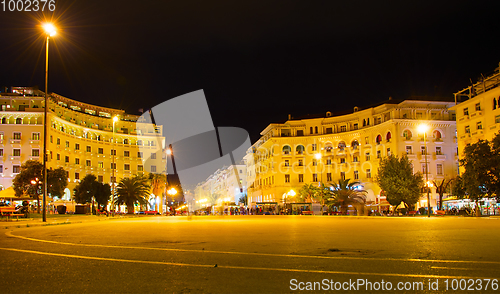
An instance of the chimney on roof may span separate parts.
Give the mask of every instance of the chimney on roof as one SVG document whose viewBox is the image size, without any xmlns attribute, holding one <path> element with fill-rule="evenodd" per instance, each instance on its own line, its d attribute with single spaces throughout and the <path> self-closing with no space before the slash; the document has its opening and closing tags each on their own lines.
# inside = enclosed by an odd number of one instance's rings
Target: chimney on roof
<svg viewBox="0 0 500 294">
<path fill-rule="evenodd" d="M 288 114 L 288 120 L 291 120 L 292 119 L 291 114 Z"/>
</svg>

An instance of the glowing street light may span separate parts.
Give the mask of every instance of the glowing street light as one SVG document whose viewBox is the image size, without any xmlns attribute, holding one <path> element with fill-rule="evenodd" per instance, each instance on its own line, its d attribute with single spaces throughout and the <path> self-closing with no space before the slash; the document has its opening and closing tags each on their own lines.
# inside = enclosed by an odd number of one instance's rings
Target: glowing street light
<svg viewBox="0 0 500 294">
<path fill-rule="evenodd" d="M 44 109 L 44 129 L 43 158 L 43 207 L 42 205 L 43 212 L 42 222 L 46 222 L 46 210 L 47 188 L 47 169 L 46 165 L 47 159 L 47 127 L 48 105 L 48 63 L 49 41 L 50 37 L 56 35 L 56 29 L 54 25 L 50 23 L 43 23 L 42 26 L 46 34 L 46 57 L 45 80 L 45 95 L 44 104 L 45 102 Z"/>
<path fill-rule="evenodd" d="M 428 174 L 427 149 L 426 141 L 427 133 L 429 126 L 423 123 L 418 126 L 418 132 L 423 133 L 424 135 L 424 146 L 425 166 L 426 185 L 427 187 L 427 200 L 428 216 L 429 218 L 431 213 L 430 204 L 430 189 L 433 185 L 429 185 Z"/>
<path fill-rule="evenodd" d="M 115 123 L 119 120 L 118 116 L 114 116 L 112 120 L 113 121 L 112 134 L 112 179 L 111 183 L 112 187 L 112 199 L 111 204 L 112 210 L 114 210 L 114 206 L 115 188 L 115 181 L 116 183 L 115 176 L 115 158 L 116 154 L 115 143 L 115 136 L 114 138 L 115 132 Z"/>
</svg>

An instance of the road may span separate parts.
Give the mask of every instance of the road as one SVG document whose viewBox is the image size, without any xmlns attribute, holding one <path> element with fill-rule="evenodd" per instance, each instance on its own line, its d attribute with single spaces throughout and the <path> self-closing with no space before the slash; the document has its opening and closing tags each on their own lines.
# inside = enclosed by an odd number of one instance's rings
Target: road
<svg viewBox="0 0 500 294">
<path fill-rule="evenodd" d="M 460 287 L 460 282 L 476 288 L 475 293 L 499 293 L 500 289 L 494 291 L 490 280 L 488 291 L 483 290 L 488 279 L 500 279 L 500 254 L 498 247 L 500 236 L 500 218 L 424 217 L 256 216 L 198 217 L 175 217 L 153 216 L 35 227 L 0 227 L 0 241 L 2 293 L 156 293 L 293 293 L 297 289 L 331 290 L 338 286 L 342 293 L 444 293 Z M 423 291 L 415 290 L 421 284 Z M 389 287 L 392 291 L 380 291 Z"/>
</svg>

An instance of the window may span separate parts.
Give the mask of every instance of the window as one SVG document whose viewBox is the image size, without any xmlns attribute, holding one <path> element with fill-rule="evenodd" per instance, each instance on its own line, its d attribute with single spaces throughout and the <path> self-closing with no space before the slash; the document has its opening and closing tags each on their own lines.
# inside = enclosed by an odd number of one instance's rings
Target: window
<svg viewBox="0 0 500 294">
<path fill-rule="evenodd" d="M 433 138 L 437 140 L 440 140 L 442 137 L 441 132 L 437 130 L 434 130 L 433 133 Z"/>
<path fill-rule="evenodd" d="M 41 156 L 40 155 L 40 153 L 39 149 L 32 149 L 32 156 L 37 157 Z"/>
<path fill-rule="evenodd" d="M 481 109 L 480 103 L 476 103 L 475 105 L 475 109 L 476 111 L 480 111 Z"/>
<path fill-rule="evenodd" d="M 298 161 L 298 166 L 303 166 L 303 161 L 304 160 L 300 159 Z"/>
<path fill-rule="evenodd" d="M 317 144 L 312 144 L 312 151 L 317 151 Z M 500 115 L 498 116 L 499 118 L 500 120 Z"/>
<path fill-rule="evenodd" d="M 53 137 L 51 134 L 49 139 L 50 141 L 50 143 L 53 143 Z"/>
<path fill-rule="evenodd" d="M 4 153 L 4 149 L 2 149 L 4 148 L 0 149 L 0 157 L 3 157 Z"/>
<path fill-rule="evenodd" d="M 111 169 L 115 169 L 116 171 L 116 163 L 111 163 L 111 167 L 110 165 Z"/>
<path fill-rule="evenodd" d="M 103 176 L 102 175 L 98 175 L 98 182 L 101 183 L 103 182 Z"/>
<path fill-rule="evenodd" d="M 128 144 L 128 139 L 123 139 L 123 144 Z"/>
<path fill-rule="evenodd" d="M 125 171 L 129 171 L 130 169 L 130 164 L 124 164 L 124 169 Z"/>
<path fill-rule="evenodd" d="M 111 152 L 111 154 L 109 155 L 116 156 L 116 149 L 112 149 Z"/>
<path fill-rule="evenodd" d="M 313 182 L 317 182 L 318 180 L 318 175 L 315 173 L 312 174 L 313 178 Z"/>
<path fill-rule="evenodd" d="M 354 130 L 358 130 L 358 123 L 354 123 L 353 126 L 353 128 Z"/>
<path fill-rule="evenodd" d="M 382 139 L 381 135 L 377 135 L 376 139 L 376 143 L 379 144 L 381 143 Z"/>
<path fill-rule="evenodd" d="M 317 166 L 317 160 L 315 159 L 313 159 L 312 164 L 312 166 Z"/>
<path fill-rule="evenodd" d="M 18 165 L 13 165 L 13 173 L 18 174 L 16 173 L 20 173 L 20 168 L 22 168 Z"/>
<path fill-rule="evenodd" d="M 284 162 L 285 167 L 288 167 L 289 165 L 289 160 L 285 160 L 285 164 Z"/>
<path fill-rule="evenodd" d="M 465 126 L 465 132 L 466 134 L 470 134 L 470 126 Z"/>
<path fill-rule="evenodd" d="M 289 155 L 291 151 L 291 147 L 287 145 L 285 145 L 282 150 L 284 155 Z"/>
<path fill-rule="evenodd" d="M 480 121 L 478 122 L 477 123 L 477 130 L 481 130 L 482 128 L 482 122 Z"/>
<path fill-rule="evenodd" d="M 409 130 L 404 130 L 403 133 L 403 138 L 404 136 L 406 140 L 410 140 L 412 136 L 412 132 Z"/>
<path fill-rule="evenodd" d="M 357 140 L 355 140 L 351 142 L 351 146 L 353 150 L 357 150 L 359 146 L 359 144 Z"/>
<path fill-rule="evenodd" d="M 313 127 L 310 127 L 310 134 L 313 134 Z"/>
<path fill-rule="evenodd" d="M 412 146 L 406 146 L 406 154 L 412 154 Z"/>
<path fill-rule="evenodd" d="M 496 115 L 498 116 L 495 116 L 495 123 L 500 123 L 500 115 Z"/>
<path fill-rule="evenodd" d="M 104 164 L 101 160 L 99 163 L 98 161 L 98 168 L 102 169 L 103 167 L 104 169 Z"/>
<path fill-rule="evenodd" d="M 298 155 L 302 155 L 304 153 L 305 149 L 303 145 L 298 145 L 296 148 L 296 152 Z"/>
<path fill-rule="evenodd" d="M 378 159 L 381 158 L 381 151 L 379 150 L 377 150 L 376 155 L 377 160 Z"/>
<path fill-rule="evenodd" d="M 327 135 L 328 134 L 332 134 L 333 132 L 333 131 L 332 127 L 329 127 L 325 129 Z"/>
<path fill-rule="evenodd" d="M 359 175 L 358 171 L 354 171 L 354 179 L 357 180 L 359 179 Z"/>
<path fill-rule="evenodd" d="M 21 140 L 21 133 L 19 132 L 14 132 L 13 135 L 13 139 L 16 140 Z"/>
<path fill-rule="evenodd" d="M 428 164 L 426 163 L 421 163 L 421 167 L 422 171 L 423 174 L 427 174 L 428 172 Z"/>
<path fill-rule="evenodd" d="M 290 181 L 290 175 L 289 174 L 285 174 L 285 183 L 289 183 Z"/>
<path fill-rule="evenodd" d="M 86 146 L 86 152 L 91 152 L 91 146 Z"/>
<path fill-rule="evenodd" d="M 75 144 L 75 150 L 80 150 L 80 144 L 76 143 Z"/>
<path fill-rule="evenodd" d="M 299 183 L 303 183 L 303 174 L 299 174 L 298 177 L 298 181 Z"/>
<path fill-rule="evenodd" d="M 137 155 L 138 158 L 143 158 L 143 153 L 142 152 L 138 152 Z"/>
<path fill-rule="evenodd" d="M 13 149 L 13 156 L 20 156 L 21 154 L 21 149 Z"/>
<path fill-rule="evenodd" d="M 427 154 L 426 149 L 426 147 L 425 146 L 421 146 L 421 155 L 426 155 Z"/>
<path fill-rule="evenodd" d="M 326 161 L 326 165 L 331 165 L 331 159 L 327 159 Z"/>
<path fill-rule="evenodd" d="M 40 133 L 32 133 L 32 140 L 40 140 Z"/>
<path fill-rule="evenodd" d="M 353 162 L 359 162 L 359 160 L 358 156 L 353 156 Z"/>
<path fill-rule="evenodd" d="M 130 153 L 128 150 L 125 150 L 124 153 L 124 157 L 129 157 Z"/>
<path fill-rule="evenodd" d="M 0 132 L 0 140 L 4 140 L 4 133 L 2 132 Z"/>
<path fill-rule="evenodd" d="M 437 146 L 435 149 L 436 155 L 442 155 L 442 147 L 441 146 Z"/>
<path fill-rule="evenodd" d="M 78 165 L 80 164 L 80 159 L 79 158 L 75 158 L 75 164 Z"/>
<path fill-rule="evenodd" d="M 57 137 L 56 144 L 59 145 L 60 145 L 60 141 L 61 142 L 59 137 L 58 139 Z"/>
<path fill-rule="evenodd" d="M 365 144 L 369 144 L 369 137 L 367 137 L 369 136 L 365 137 Z"/>
<path fill-rule="evenodd" d="M 332 174 L 331 173 L 327 173 L 327 181 L 330 182 L 332 181 Z"/>
<path fill-rule="evenodd" d="M 304 131 L 302 130 L 297 130 L 297 136 L 304 136 Z"/>
<path fill-rule="evenodd" d="M 463 109 L 463 112 L 464 116 L 468 116 L 469 115 L 468 108 L 467 107 Z"/>
<path fill-rule="evenodd" d="M 70 147 L 70 142 L 69 141 L 65 141 L 65 147 L 68 148 Z"/>
<path fill-rule="evenodd" d="M 366 169 L 366 178 L 371 178 L 371 170 L 370 169 Z"/>
<path fill-rule="evenodd" d="M 98 154 L 103 154 L 104 152 L 103 153 L 103 148 L 98 148 Z"/>
<path fill-rule="evenodd" d="M 342 125 L 340 128 L 340 132 L 346 132 L 347 130 L 347 129 L 346 125 Z"/>
<path fill-rule="evenodd" d="M 151 157 L 149 158 L 153 159 L 156 159 L 156 153 L 151 153 Z"/>
<path fill-rule="evenodd" d="M 390 142 L 390 141 L 392 137 L 391 131 L 390 133 L 389 131 L 386 135 L 386 141 L 389 142 Z"/>
<path fill-rule="evenodd" d="M 443 165 L 441 164 L 437 164 L 436 169 L 437 167 L 436 171 L 437 169 L 437 175 L 443 175 Z"/>
<path fill-rule="evenodd" d="M 387 148 L 387 156 L 390 156 L 391 155 L 391 151 L 390 148 Z"/>
<path fill-rule="evenodd" d="M 315 126 L 315 134 L 318 134 L 318 128 L 319 127 Z"/>
<path fill-rule="evenodd" d="M 366 161 L 370 161 L 370 153 L 366 153 L 365 155 L 366 159 Z"/>
<path fill-rule="evenodd" d="M 91 166 L 91 160 L 86 160 L 86 166 L 89 167 Z"/>
<path fill-rule="evenodd" d="M 416 119 L 422 119 L 423 115 L 422 112 L 417 112 L 416 115 Z"/>
<path fill-rule="evenodd" d="M 111 176 L 110 178 L 110 182 L 112 183 L 116 183 L 116 177 L 115 176 Z"/>
<path fill-rule="evenodd" d="M 141 172 L 144 170 L 143 165 L 138 165 L 137 168 L 138 171 Z"/>
<path fill-rule="evenodd" d="M 340 172 L 340 176 L 341 180 L 345 180 L 345 172 Z"/>
<path fill-rule="evenodd" d="M 69 156 L 65 156 L 65 163 L 69 163 L 70 161 L 70 157 Z"/>
<path fill-rule="evenodd" d="M 340 164 L 345 164 L 346 160 L 345 162 L 345 158 L 340 158 Z M 330 162 L 330 164 L 331 164 L 331 163 Z"/>
<path fill-rule="evenodd" d="M 339 142 L 338 147 L 339 151 L 343 151 L 346 146 L 346 143 L 344 141 L 340 141 L 342 142 Z"/>
<path fill-rule="evenodd" d="M 78 180 L 80 179 L 80 176 L 78 172 L 75 172 L 75 179 Z"/>
</svg>

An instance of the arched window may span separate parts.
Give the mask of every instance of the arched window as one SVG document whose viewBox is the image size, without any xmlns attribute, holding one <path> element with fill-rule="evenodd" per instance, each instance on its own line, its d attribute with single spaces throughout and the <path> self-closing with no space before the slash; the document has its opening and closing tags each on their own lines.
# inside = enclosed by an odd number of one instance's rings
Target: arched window
<svg viewBox="0 0 500 294">
<path fill-rule="evenodd" d="M 386 135 L 386 140 L 389 141 L 390 141 L 391 137 L 392 137 L 391 132 L 388 132 Z"/>
<path fill-rule="evenodd" d="M 353 150 L 357 150 L 359 146 L 359 144 L 357 140 L 355 140 L 351 142 L 351 146 Z"/>
<path fill-rule="evenodd" d="M 331 152 L 333 148 L 332 144 L 331 143 L 327 143 L 324 148 L 325 151 L 327 152 Z"/>
<path fill-rule="evenodd" d="M 315 134 L 318 134 L 318 128 L 319 127 L 315 126 Z"/>
<path fill-rule="evenodd" d="M 434 139 L 437 139 L 438 140 L 442 138 L 441 132 L 437 130 L 434 130 L 433 135 Z"/>
<path fill-rule="evenodd" d="M 404 130 L 403 133 L 403 138 L 404 136 L 406 140 L 410 140 L 412 137 L 412 132 L 409 130 Z"/>
<path fill-rule="evenodd" d="M 7 121 L 5 117 L 3 117 L 2 120 L 2 124 L 7 124 Z"/>
<path fill-rule="evenodd" d="M 381 135 L 378 135 L 376 138 L 376 143 L 379 144 L 381 143 L 382 139 Z"/>
<path fill-rule="evenodd" d="M 283 154 L 288 155 L 291 153 L 291 147 L 287 145 L 286 145 L 282 148 Z"/>
<path fill-rule="evenodd" d="M 339 142 L 338 147 L 339 150 L 342 151 L 343 151 L 346 146 L 345 142 L 344 141 L 340 141 L 342 142 Z"/>
<path fill-rule="evenodd" d="M 299 154 L 303 154 L 305 149 L 303 145 L 298 145 L 296 148 L 296 153 Z"/>
<path fill-rule="evenodd" d="M 123 144 L 128 144 L 128 139 L 123 139 Z"/>
<path fill-rule="evenodd" d="M 22 124 L 22 119 L 20 118 L 16 118 L 16 124 Z"/>
</svg>

